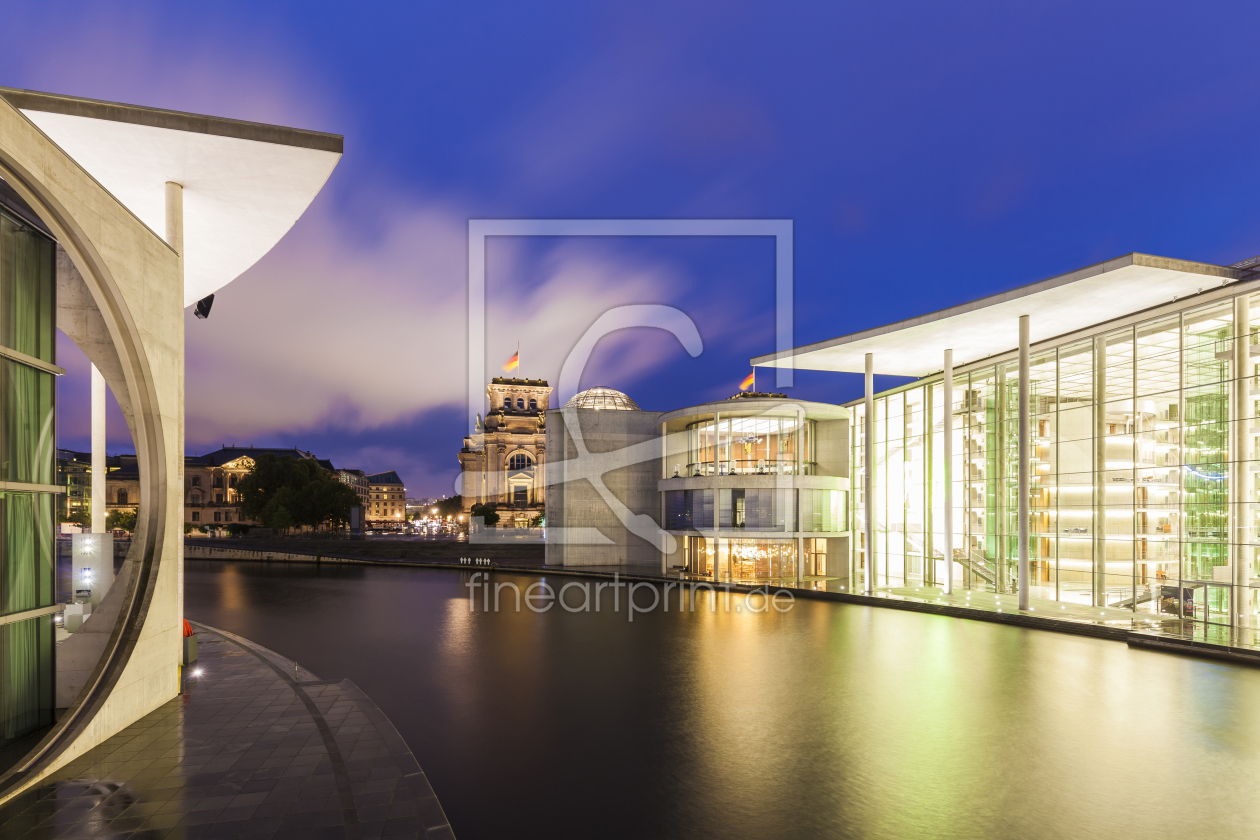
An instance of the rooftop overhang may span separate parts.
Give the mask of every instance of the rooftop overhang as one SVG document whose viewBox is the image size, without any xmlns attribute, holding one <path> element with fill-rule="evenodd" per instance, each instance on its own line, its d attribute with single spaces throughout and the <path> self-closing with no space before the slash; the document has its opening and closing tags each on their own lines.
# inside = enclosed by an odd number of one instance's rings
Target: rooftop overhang
<svg viewBox="0 0 1260 840">
<path fill-rule="evenodd" d="M 1018 322 L 1021 315 L 1030 315 L 1030 342 L 1035 344 L 1198 293 L 1244 277 L 1240 269 L 1133 253 L 1079 270 L 957 306 L 891 324 L 753 359 L 752 365 L 857 373 L 865 372 L 865 356 L 872 353 L 875 374 L 920 377 L 942 370 L 945 349 L 953 349 L 955 366 L 1002 354 L 1018 347 Z"/>
<path fill-rule="evenodd" d="M 727 419 L 741 417 L 796 417 L 802 409 L 807 419 L 816 420 L 829 420 L 848 419 L 850 414 L 848 409 L 838 405 L 785 398 L 758 398 L 754 399 L 728 399 L 674 410 L 660 415 L 657 419 L 657 423 L 666 423 L 671 432 L 689 423 L 712 418 L 715 412 Z"/>
<path fill-rule="evenodd" d="M 184 306 L 189 305 L 231 282 L 266 254 L 298 220 L 327 180 L 343 152 L 343 138 L 339 135 L 2 87 L 2 95 L 160 238 L 165 230 L 165 182 L 176 182 L 184 187 Z"/>
</svg>

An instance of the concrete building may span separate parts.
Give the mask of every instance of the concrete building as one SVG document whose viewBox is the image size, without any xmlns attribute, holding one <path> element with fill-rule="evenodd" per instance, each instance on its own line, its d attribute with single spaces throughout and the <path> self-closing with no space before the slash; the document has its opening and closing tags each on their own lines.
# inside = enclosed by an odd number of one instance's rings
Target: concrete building
<svg viewBox="0 0 1260 840">
<path fill-rule="evenodd" d="M 17 269 L 4 273 L 4 300 L 19 304 L 0 307 L 0 360 L 11 397 L 4 402 L 6 539 L 2 561 L 12 582 L 0 599 L 0 745 L 18 756 L 0 770 L 0 803 L 178 695 L 182 644 L 184 357 L 185 308 L 234 279 L 275 245 L 315 197 L 342 154 L 341 136 L 4 88 L 0 90 L 0 259 Z M 84 351 L 103 383 L 92 389 L 102 420 L 104 387 L 112 391 L 132 436 L 138 466 L 138 525 L 120 573 L 80 629 L 54 649 L 52 564 L 53 497 L 64 489 L 54 481 L 55 376 L 64 373 L 55 360 L 55 327 Z M 104 457 L 103 428 L 93 427 L 93 458 Z M 93 471 L 94 489 L 104 493 L 103 469 Z"/>
<path fill-rule="evenodd" d="M 406 489 L 401 479 L 394 470 L 367 476 L 370 492 L 370 508 L 366 510 L 365 518 L 368 529 L 401 530 L 406 517 Z"/>
<path fill-rule="evenodd" d="M 543 478 L 547 459 L 546 425 L 551 389 L 545 380 L 494 378 L 486 389 L 490 407 L 483 422 L 479 416 L 474 434 L 466 437 L 458 457 L 461 467 L 460 494 L 467 515 L 474 504 L 495 504 L 500 516 L 499 527 L 527 527 L 545 511 L 547 489 Z"/>
<path fill-rule="evenodd" d="M 546 561 L 548 565 L 616 566 L 621 565 L 659 566 L 661 561 L 661 543 L 652 533 L 636 534 L 627 526 L 627 517 L 648 517 L 659 525 L 660 501 L 656 485 L 661 476 L 662 464 L 658 425 L 661 413 L 641 410 L 634 401 L 619 391 L 599 386 L 575 395 L 560 409 L 547 412 L 547 451 L 555 453 L 547 469 L 546 521 L 547 525 Z"/>
<path fill-rule="evenodd" d="M 603 388 L 579 393 L 549 418 L 549 441 L 556 456 L 549 471 L 547 564 L 583 566 L 623 565 L 684 570 L 694 576 L 726 581 L 847 579 L 849 573 L 848 502 L 849 479 L 848 410 L 835 405 L 793 401 L 777 394 L 742 394 L 723 401 L 664 412 L 642 411 L 626 396 Z"/>
</svg>

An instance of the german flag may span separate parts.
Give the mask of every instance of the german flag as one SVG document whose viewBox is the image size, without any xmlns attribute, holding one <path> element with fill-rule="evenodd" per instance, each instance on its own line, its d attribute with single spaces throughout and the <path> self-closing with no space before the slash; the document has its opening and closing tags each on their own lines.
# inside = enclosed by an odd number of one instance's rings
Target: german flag
<svg viewBox="0 0 1260 840">
<path fill-rule="evenodd" d="M 515 370 L 519 367 L 519 349 L 503 366 L 504 372 L 511 372 Z"/>
<path fill-rule="evenodd" d="M 740 383 L 739 387 L 740 391 L 747 391 L 755 385 L 755 369 Z"/>
</svg>

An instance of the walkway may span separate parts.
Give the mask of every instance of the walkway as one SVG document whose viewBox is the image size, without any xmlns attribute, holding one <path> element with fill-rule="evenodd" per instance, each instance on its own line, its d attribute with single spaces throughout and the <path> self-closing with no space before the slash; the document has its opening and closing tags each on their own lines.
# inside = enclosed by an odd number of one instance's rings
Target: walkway
<svg viewBox="0 0 1260 840">
<path fill-rule="evenodd" d="M 385 715 L 349 680 L 324 681 L 273 652 L 227 632 L 195 624 L 201 656 L 186 675 L 186 692 L 57 772 L 35 788 L 0 808 L 0 836 L 8 840 L 43 838 L 180 838 L 184 840 L 243 837 L 282 840 L 373 840 L 377 838 L 454 838 L 447 819 L 416 759 Z"/>
</svg>

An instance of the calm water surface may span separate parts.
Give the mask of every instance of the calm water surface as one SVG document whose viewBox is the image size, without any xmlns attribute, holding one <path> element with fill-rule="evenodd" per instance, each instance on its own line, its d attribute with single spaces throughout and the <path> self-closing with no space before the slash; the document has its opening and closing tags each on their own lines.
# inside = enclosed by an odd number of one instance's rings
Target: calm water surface
<svg viewBox="0 0 1260 840">
<path fill-rule="evenodd" d="M 1260 834 L 1260 671 L 1129 649 L 1118 643 L 882 609 L 802 601 L 790 613 L 698 612 L 610 613 L 469 612 L 465 573 L 419 569 L 187 561 L 186 610 L 190 618 L 236 632 L 294 659 L 324 678 L 350 677 L 389 715 L 424 767 L 460 840 L 530 836 L 569 838 L 913 838 L 1254 837 Z M 498 575 L 525 587 L 537 577 Z"/>
</svg>

